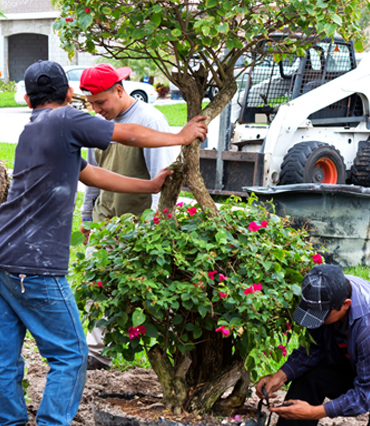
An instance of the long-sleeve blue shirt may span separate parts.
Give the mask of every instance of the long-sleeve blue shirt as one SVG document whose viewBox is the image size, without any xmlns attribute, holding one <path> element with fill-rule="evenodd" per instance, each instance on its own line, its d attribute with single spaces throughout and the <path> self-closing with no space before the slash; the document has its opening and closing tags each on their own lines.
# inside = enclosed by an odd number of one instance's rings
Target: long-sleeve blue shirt
<svg viewBox="0 0 370 426">
<path fill-rule="evenodd" d="M 324 404 L 325 411 L 329 417 L 348 416 L 356 416 L 370 411 L 370 282 L 357 277 L 346 275 L 352 286 L 352 303 L 348 312 L 348 323 L 347 342 L 349 359 L 355 374 L 354 387 L 339 397 Z M 337 351 L 332 335 L 333 325 L 324 325 L 317 329 L 309 330 L 317 345 L 311 345 L 308 356 L 304 348 L 295 349 L 286 362 L 281 368 L 287 376 L 288 382 L 301 376 L 306 372 L 323 363 L 330 364 L 340 363 L 341 354 Z"/>
</svg>

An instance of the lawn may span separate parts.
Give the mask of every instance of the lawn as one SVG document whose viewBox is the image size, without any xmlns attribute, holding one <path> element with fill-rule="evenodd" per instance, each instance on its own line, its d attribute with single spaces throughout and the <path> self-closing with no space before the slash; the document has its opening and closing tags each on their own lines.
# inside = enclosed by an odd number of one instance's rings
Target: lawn
<svg viewBox="0 0 370 426">
<path fill-rule="evenodd" d="M 14 97 L 15 92 L 0 92 L 0 108 L 11 107 L 28 107 L 25 105 L 21 105 L 15 102 Z"/>
<path fill-rule="evenodd" d="M 156 106 L 155 107 L 165 115 L 170 126 L 182 127 L 186 124 L 187 120 L 187 107 L 186 103 L 180 103 L 176 104 Z M 209 102 L 203 102 L 202 107 L 204 108 Z"/>
</svg>

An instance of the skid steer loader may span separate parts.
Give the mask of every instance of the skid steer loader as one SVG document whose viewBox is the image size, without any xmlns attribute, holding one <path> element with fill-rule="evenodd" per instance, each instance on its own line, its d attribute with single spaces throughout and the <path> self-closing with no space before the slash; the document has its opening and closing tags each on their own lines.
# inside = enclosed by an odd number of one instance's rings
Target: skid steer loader
<svg viewBox="0 0 370 426">
<path fill-rule="evenodd" d="M 357 67 L 353 44 L 337 37 L 333 40 L 323 40 L 307 51 L 306 57 L 297 57 L 277 63 L 270 57 L 244 74 L 239 86 L 238 101 L 240 108 L 239 118 L 233 125 L 233 134 L 228 147 L 222 153 L 223 166 L 222 189 L 215 189 L 215 167 L 218 154 L 215 150 L 201 150 L 201 169 L 208 190 L 215 194 L 242 194 L 242 186 L 272 186 L 303 183 L 342 184 L 351 183 L 370 187 L 370 122 L 369 115 L 370 83 L 370 53 L 366 54 Z"/>
</svg>

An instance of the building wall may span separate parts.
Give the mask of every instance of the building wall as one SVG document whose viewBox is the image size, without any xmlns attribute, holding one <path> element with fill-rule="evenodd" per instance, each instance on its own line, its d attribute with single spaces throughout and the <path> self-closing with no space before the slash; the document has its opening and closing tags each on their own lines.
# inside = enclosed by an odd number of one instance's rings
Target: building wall
<svg viewBox="0 0 370 426">
<path fill-rule="evenodd" d="M 0 71 L 2 74 L 1 78 L 5 80 L 9 79 L 9 37 L 24 34 L 18 38 L 25 39 L 25 46 L 21 46 L 17 48 L 12 45 L 10 47 L 17 49 L 10 53 L 11 58 L 24 64 L 31 59 L 26 59 L 24 53 L 28 43 L 28 47 L 36 53 L 28 57 L 37 56 L 37 49 L 35 45 L 31 43 L 31 39 L 38 39 L 33 36 L 29 37 L 29 42 L 27 42 L 27 34 L 40 35 L 48 36 L 48 59 L 58 62 L 63 66 L 70 65 L 84 65 L 88 66 L 92 65 L 97 61 L 95 56 L 85 53 L 77 53 L 75 57 L 70 61 L 67 54 L 60 46 L 60 40 L 53 30 L 53 24 L 55 20 L 59 15 L 59 12 L 51 6 L 50 0 L 0 0 L 0 10 L 8 19 L 5 20 L 0 18 Z M 17 58 L 14 59 L 13 52 Z M 18 57 L 18 48 L 19 50 L 19 60 Z"/>
</svg>

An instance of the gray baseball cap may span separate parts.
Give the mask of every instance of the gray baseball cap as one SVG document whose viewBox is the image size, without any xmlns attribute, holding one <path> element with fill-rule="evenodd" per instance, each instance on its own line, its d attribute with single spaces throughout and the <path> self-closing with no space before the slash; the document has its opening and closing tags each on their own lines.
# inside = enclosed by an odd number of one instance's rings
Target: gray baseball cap
<svg viewBox="0 0 370 426">
<path fill-rule="evenodd" d="M 307 328 L 312 329 L 320 327 L 326 320 L 333 309 L 341 305 L 347 297 L 348 293 L 348 282 L 341 268 L 336 265 L 316 265 L 304 278 L 302 284 L 302 298 L 298 306 L 293 315 L 293 320 L 299 324 Z"/>
</svg>

